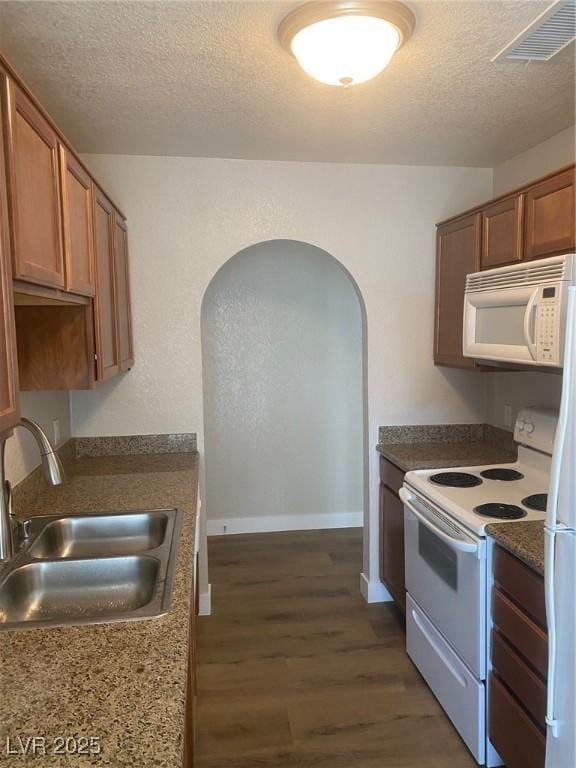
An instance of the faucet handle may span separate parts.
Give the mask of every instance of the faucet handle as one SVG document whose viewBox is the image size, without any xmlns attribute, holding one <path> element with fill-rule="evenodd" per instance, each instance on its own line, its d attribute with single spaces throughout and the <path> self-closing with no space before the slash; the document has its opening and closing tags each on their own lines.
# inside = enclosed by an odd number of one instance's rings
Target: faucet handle
<svg viewBox="0 0 576 768">
<path fill-rule="evenodd" d="M 4 497 L 9 519 L 14 519 L 14 515 L 12 501 L 12 486 L 10 480 L 4 480 Z"/>
<path fill-rule="evenodd" d="M 31 520 L 18 521 L 18 539 L 20 543 L 22 543 L 30 538 L 31 532 Z"/>
</svg>

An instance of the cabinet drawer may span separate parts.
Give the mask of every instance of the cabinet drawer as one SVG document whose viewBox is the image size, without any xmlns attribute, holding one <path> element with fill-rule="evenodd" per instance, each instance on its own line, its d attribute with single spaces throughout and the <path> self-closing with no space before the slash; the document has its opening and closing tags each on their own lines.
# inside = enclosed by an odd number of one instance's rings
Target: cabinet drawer
<svg viewBox="0 0 576 768">
<path fill-rule="evenodd" d="M 493 673 L 490 677 L 489 700 L 489 735 L 491 742 L 506 764 L 507 768 L 544 768 L 545 762 L 545 736 L 532 721 L 497 677 Z"/>
<path fill-rule="evenodd" d="M 522 659 L 498 632 L 492 631 L 492 651 L 491 658 L 494 671 L 506 684 L 540 726 L 545 727 L 546 703 L 546 685 L 540 678 Z"/>
<path fill-rule="evenodd" d="M 388 488 L 398 494 L 401 487 L 402 487 L 405 473 L 381 455 L 380 460 L 380 476 L 381 482 L 385 484 Z"/>
<path fill-rule="evenodd" d="M 545 679 L 547 673 L 547 634 L 525 614 L 503 593 L 498 589 L 494 589 L 492 613 L 494 623 L 501 633 Z"/>
<path fill-rule="evenodd" d="M 517 558 L 501 547 L 496 545 L 494 563 L 494 578 L 499 588 L 508 594 L 517 603 L 542 627 L 546 627 L 546 619 L 544 585 L 543 578 Z"/>
</svg>

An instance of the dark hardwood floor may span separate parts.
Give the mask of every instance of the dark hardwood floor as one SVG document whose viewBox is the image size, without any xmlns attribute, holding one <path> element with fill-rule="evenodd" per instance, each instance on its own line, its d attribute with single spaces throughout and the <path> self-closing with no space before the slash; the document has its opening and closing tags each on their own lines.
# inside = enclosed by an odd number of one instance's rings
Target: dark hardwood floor
<svg viewBox="0 0 576 768">
<path fill-rule="evenodd" d="M 471 768 L 476 764 L 405 653 L 404 630 L 400 614 L 390 604 L 367 605 L 358 593 L 363 536 L 360 529 L 217 537 L 209 539 L 210 572 L 213 594 L 213 616 L 199 619 L 198 638 L 198 761 L 200 768 Z"/>
</svg>

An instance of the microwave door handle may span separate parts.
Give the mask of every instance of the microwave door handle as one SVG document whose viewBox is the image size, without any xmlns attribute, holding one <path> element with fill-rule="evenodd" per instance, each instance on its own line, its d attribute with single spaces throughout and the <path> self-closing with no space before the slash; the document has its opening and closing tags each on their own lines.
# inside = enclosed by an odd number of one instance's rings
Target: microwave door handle
<svg viewBox="0 0 576 768">
<path fill-rule="evenodd" d="M 434 525 L 432 521 L 421 513 L 411 502 L 414 497 L 409 494 L 404 488 L 401 488 L 399 494 L 402 501 L 421 523 L 454 550 L 469 553 L 478 553 L 478 545 L 474 542 L 469 542 L 454 538 L 450 536 L 441 529 Z"/>
<path fill-rule="evenodd" d="M 535 289 L 530 298 L 526 307 L 524 318 L 524 326 L 523 326 L 525 342 L 531 355 L 532 359 L 536 360 L 537 350 L 536 344 L 531 334 L 531 324 L 533 312 L 535 306 L 539 295 L 539 290 Z"/>
</svg>

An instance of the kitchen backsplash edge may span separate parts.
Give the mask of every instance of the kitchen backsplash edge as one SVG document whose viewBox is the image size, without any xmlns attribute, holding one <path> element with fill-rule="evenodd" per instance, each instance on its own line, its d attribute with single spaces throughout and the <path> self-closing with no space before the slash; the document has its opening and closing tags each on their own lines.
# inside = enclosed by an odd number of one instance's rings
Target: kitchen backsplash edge
<svg viewBox="0 0 576 768">
<path fill-rule="evenodd" d="M 86 456 L 99 457 L 121 455 L 161 454 L 170 453 L 184 453 L 197 451 L 197 438 L 196 433 L 174 433 L 170 434 L 91 437 L 73 437 L 76 457 Z"/>
<path fill-rule="evenodd" d="M 485 423 L 467 424 L 410 425 L 384 426 L 379 427 L 379 445 L 392 444 L 431 443 L 453 443 L 476 442 L 482 441 L 493 444 L 513 448 L 514 444 L 513 434 L 507 430 Z"/>
<path fill-rule="evenodd" d="M 183 433 L 179 434 L 147 435 L 71 438 L 56 451 L 62 462 L 65 472 L 75 459 L 85 457 L 100 457 L 178 453 L 189 453 L 197 451 L 197 438 L 196 433 Z M 38 466 L 15 486 L 13 490 L 14 504 L 16 509 L 20 509 L 24 514 L 30 500 L 35 498 L 46 486 L 41 466 Z"/>
</svg>

